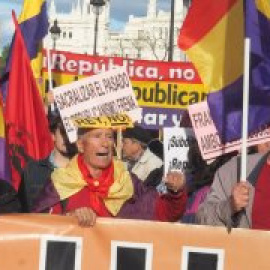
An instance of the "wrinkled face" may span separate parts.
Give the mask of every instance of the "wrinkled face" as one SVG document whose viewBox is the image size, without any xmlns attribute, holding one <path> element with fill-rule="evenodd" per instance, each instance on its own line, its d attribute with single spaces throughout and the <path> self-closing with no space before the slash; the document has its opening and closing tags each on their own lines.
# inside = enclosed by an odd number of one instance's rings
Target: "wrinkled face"
<svg viewBox="0 0 270 270">
<path fill-rule="evenodd" d="M 134 140 L 130 138 L 123 138 L 122 145 L 122 150 L 123 158 L 127 159 L 132 160 L 136 159 L 141 148 L 140 143 L 135 140 Z"/>
<path fill-rule="evenodd" d="M 112 160 L 113 154 L 113 147 L 114 143 L 113 132 L 111 129 L 92 129 L 85 134 L 80 137 L 77 144 L 79 152 L 83 153 L 84 159 L 89 169 L 103 169 L 107 168 L 110 164 Z"/>
<path fill-rule="evenodd" d="M 65 142 L 62 134 L 61 133 L 60 128 L 57 128 L 54 134 L 52 134 L 54 143 L 54 147 L 58 152 L 62 153 L 66 153 L 67 151 L 66 143 Z"/>
</svg>

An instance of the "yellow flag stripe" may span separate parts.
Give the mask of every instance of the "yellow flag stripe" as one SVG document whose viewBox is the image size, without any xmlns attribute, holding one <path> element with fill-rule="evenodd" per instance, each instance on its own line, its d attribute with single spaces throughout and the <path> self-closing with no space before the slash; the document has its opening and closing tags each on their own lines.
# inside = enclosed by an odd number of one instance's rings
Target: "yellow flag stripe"
<svg viewBox="0 0 270 270">
<path fill-rule="evenodd" d="M 255 2 L 257 7 L 259 11 L 263 14 L 269 19 L 270 19 L 270 1 L 268 0 L 256 0 L 256 2 Z"/>
<path fill-rule="evenodd" d="M 243 28 L 243 16 L 242 1 L 238 1 L 228 14 L 222 18 L 218 24 L 198 43 L 189 49 L 187 53 L 190 59 L 195 65 L 204 84 L 208 87 L 211 92 L 219 90 L 229 85 L 243 74 L 243 41 L 244 37 Z"/>
<path fill-rule="evenodd" d="M 19 18 L 19 23 L 21 23 L 30 19 L 33 17 L 37 16 L 41 11 L 42 5 L 47 1 L 45 0 L 24 0 L 23 6 L 21 14 Z"/>
</svg>

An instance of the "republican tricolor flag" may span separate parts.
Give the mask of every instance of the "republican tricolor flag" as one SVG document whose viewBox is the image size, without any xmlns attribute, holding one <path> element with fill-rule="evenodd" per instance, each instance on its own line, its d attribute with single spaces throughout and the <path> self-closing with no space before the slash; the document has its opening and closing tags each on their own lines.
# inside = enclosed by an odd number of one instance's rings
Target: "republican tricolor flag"
<svg viewBox="0 0 270 270">
<path fill-rule="evenodd" d="M 47 10 L 47 5 L 46 0 L 24 0 L 23 2 L 22 11 L 19 18 L 19 24 L 28 54 L 31 60 L 31 64 L 34 74 L 35 78 L 41 78 L 42 59 L 41 44 L 43 38 L 47 35 L 49 26 Z M 6 100 L 6 98 L 8 87 L 8 73 L 10 70 L 10 64 L 12 51 L 13 41 L 10 48 L 9 57 L 5 69 L 5 73 L 7 78 L 2 84 L 3 99 Z"/>
<path fill-rule="evenodd" d="M 240 138 L 241 134 L 243 93 L 244 40 L 245 37 L 249 37 L 251 41 L 250 62 L 250 96 L 248 128 L 249 132 L 256 131 L 264 125 L 270 123 L 270 0 L 193 0 L 191 7 L 181 30 L 178 42 L 179 47 L 186 53 L 197 69 L 200 76 L 204 84 L 211 90 L 207 100 L 209 105 L 211 114 L 223 142 L 230 141 Z"/>
</svg>

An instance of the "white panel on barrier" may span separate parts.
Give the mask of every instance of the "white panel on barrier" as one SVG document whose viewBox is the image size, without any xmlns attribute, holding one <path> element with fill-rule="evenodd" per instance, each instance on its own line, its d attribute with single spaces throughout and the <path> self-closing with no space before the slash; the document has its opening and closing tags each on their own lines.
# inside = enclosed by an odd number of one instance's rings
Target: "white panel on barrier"
<svg viewBox="0 0 270 270">
<path fill-rule="evenodd" d="M 210 270 L 224 270 L 224 251 L 225 250 L 221 249 L 200 248 L 196 247 L 184 246 L 182 250 L 182 264 L 180 270 L 199 270 L 203 269 Z"/>
<path fill-rule="evenodd" d="M 82 246 L 82 237 L 69 237 L 50 235 L 45 235 L 41 237 L 40 251 L 39 270 L 55 270 L 53 269 L 62 270 L 81 270 Z"/>
<path fill-rule="evenodd" d="M 111 241 L 111 270 L 148 270 L 152 270 L 153 252 L 153 245 L 149 243 L 137 243 L 129 242 L 115 241 Z"/>
</svg>

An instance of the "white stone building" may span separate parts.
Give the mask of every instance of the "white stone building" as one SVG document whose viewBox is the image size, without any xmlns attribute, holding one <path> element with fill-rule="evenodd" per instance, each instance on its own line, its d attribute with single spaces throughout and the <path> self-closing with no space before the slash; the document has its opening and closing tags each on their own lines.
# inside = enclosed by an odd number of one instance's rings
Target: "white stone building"
<svg viewBox="0 0 270 270">
<path fill-rule="evenodd" d="M 131 14 L 122 32 L 111 32 L 109 27 L 110 21 L 110 0 L 105 0 L 106 4 L 103 8 L 103 10 L 99 16 L 98 25 L 97 52 L 100 55 L 128 57 L 129 58 L 155 60 L 166 60 L 168 57 L 169 38 L 170 20 L 171 14 L 162 10 L 157 10 L 157 0 L 149 0 L 146 16 L 136 17 Z M 51 0 L 51 4 L 49 8 L 50 23 L 53 25 L 53 21 L 56 19 L 61 30 L 61 34 L 55 45 L 56 49 L 71 52 L 93 54 L 94 40 L 94 31 L 96 15 L 93 11 L 93 7 L 90 3 L 90 0 L 74 0 L 71 12 L 67 14 L 65 13 L 58 13 L 55 6 L 55 0 Z M 175 0 L 174 44 L 174 52 L 173 61 L 185 60 L 185 56 L 176 45 L 178 33 L 190 5 L 191 0 Z M 48 36 L 45 41 L 45 47 L 52 43 L 50 37 Z"/>
</svg>

